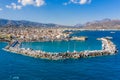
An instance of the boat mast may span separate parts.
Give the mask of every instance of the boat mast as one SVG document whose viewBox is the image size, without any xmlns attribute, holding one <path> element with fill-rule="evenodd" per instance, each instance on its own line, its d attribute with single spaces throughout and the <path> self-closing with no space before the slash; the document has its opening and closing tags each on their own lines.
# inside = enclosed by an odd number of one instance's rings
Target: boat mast
<svg viewBox="0 0 120 80">
<path fill-rule="evenodd" d="M 76 46 L 74 42 L 74 54 L 76 52 L 75 47 L 76 49 Z"/>
<path fill-rule="evenodd" d="M 68 44 L 68 48 L 67 52 L 69 53 L 69 41 Z"/>
</svg>

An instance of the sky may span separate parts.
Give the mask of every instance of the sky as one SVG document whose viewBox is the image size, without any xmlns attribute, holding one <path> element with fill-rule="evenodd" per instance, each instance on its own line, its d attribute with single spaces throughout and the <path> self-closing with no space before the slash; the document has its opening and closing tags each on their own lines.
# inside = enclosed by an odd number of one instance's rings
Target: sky
<svg viewBox="0 0 120 80">
<path fill-rule="evenodd" d="M 100 20 L 105 18 L 116 19 L 120 19 L 120 0 L 0 0 L 0 18 L 14 20 L 27 20 L 36 22 L 47 23 L 52 23 L 66 25 L 70 25 L 81 24 L 85 23 L 89 21 Z"/>
</svg>

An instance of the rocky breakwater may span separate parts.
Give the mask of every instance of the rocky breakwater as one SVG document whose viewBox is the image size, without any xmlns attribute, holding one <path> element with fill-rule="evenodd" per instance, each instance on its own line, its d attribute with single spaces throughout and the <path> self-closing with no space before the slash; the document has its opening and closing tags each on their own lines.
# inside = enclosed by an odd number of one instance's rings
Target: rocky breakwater
<svg viewBox="0 0 120 80">
<path fill-rule="evenodd" d="M 90 57 L 100 56 L 107 55 L 112 55 L 116 53 L 117 51 L 117 49 L 114 43 L 110 40 L 106 38 L 100 38 L 99 40 L 103 41 L 102 42 L 102 50 L 97 50 L 89 51 L 89 50 L 78 52 L 72 52 L 58 53 L 50 53 L 39 50 L 33 50 L 28 48 L 28 49 L 21 48 L 14 46 L 15 47 L 7 46 L 5 49 L 5 50 L 16 53 L 29 56 L 37 58 L 47 59 L 52 60 L 68 59 L 72 58 L 73 59 L 83 58 Z"/>
<path fill-rule="evenodd" d="M 118 50 L 117 49 L 115 44 L 110 40 L 105 38 L 101 38 L 102 42 L 102 50 L 105 51 L 110 52 L 108 53 L 113 54 L 117 53 Z"/>
</svg>

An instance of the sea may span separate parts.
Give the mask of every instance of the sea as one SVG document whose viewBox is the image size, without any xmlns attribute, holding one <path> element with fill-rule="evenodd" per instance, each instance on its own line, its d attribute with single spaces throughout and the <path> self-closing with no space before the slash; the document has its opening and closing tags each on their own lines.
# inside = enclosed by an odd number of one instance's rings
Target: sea
<svg viewBox="0 0 120 80">
<path fill-rule="evenodd" d="M 3 48 L 8 44 L 4 42 L 0 42 L 0 80 L 120 80 L 120 53 L 119 51 L 116 55 L 104 56 L 95 57 L 89 58 L 73 59 L 59 60 L 48 60 L 44 59 L 34 58 L 13 53 L 4 51 Z M 57 53 L 67 52 L 68 50 L 71 52 L 76 51 L 93 50 L 100 50 L 102 49 L 101 45 L 101 41 L 97 40 L 97 38 L 106 37 L 106 36 L 114 38 L 112 40 L 117 47 L 120 52 L 120 32 L 120 31 L 76 31 L 70 36 L 86 36 L 89 38 L 85 41 L 61 41 L 56 41 L 36 42 L 23 42 L 22 45 L 23 48 L 31 48 L 35 50 L 41 50 L 46 52 Z"/>
</svg>

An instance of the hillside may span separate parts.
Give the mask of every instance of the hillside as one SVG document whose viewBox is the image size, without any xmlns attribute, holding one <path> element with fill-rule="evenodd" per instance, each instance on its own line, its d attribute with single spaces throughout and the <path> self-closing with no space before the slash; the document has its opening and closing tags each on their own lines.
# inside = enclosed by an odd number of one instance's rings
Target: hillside
<svg viewBox="0 0 120 80">
<path fill-rule="evenodd" d="M 49 23 L 48 24 L 42 23 L 33 22 L 29 21 L 21 20 L 20 21 L 14 20 L 0 19 L 0 27 L 69 27 L 67 26 L 61 25 Z"/>
<path fill-rule="evenodd" d="M 46 24 L 48 23 L 42 23 L 27 21 L 23 20 L 17 21 L 19 20 L 14 20 L 0 19 L 0 27 L 45 27 L 46 28 L 55 27 L 53 28 L 58 27 L 65 27 L 63 28 L 69 27 L 74 28 L 89 29 L 120 29 L 120 20 L 113 20 L 109 19 L 97 20 L 92 22 L 88 22 L 84 24 L 77 24 L 74 26 L 69 26 L 61 25 L 50 23 Z"/>
<path fill-rule="evenodd" d="M 99 21 L 88 22 L 85 24 L 84 24 L 82 28 L 87 29 L 120 29 L 120 20 L 114 20 L 108 19 L 104 19 Z"/>
</svg>

